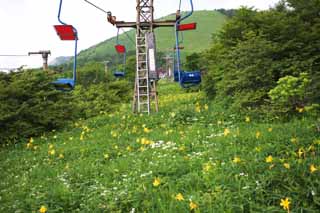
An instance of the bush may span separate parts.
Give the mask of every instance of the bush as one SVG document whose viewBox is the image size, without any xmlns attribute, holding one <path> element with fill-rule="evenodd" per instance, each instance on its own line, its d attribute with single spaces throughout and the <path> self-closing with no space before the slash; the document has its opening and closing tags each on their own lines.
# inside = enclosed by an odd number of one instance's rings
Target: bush
<svg viewBox="0 0 320 213">
<path fill-rule="evenodd" d="M 56 92 L 50 83 L 52 80 L 46 72 L 36 70 L 34 71 L 27 71 L 16 73 L 4 74 L 0 74 L 0 144 L 6 144 L 15 143 L 23 138 L 40 135 L 44 132 L 54 129 L 61 128 L 71 121 L 75 118 L 73 99 L 69 93 Z"/>
<path fill-rule="evenodd" d="M 279 107 L 285 111 L 291 111 L 297 109 L 303 109 L 307 104 L 307 89 L 311 82 L 309 78 L 307 73 L 300 73 L 299 77 L 290 76 L 286 76 L 282 78 L 281 77 L 277 83 L 277 86 L 268 93 L 273 103 L 274 104 Z"/>
</svg>

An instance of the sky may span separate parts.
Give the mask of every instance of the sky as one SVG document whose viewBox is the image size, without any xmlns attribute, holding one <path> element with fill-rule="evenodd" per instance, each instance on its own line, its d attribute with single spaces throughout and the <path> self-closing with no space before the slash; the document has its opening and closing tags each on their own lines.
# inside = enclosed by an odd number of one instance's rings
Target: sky
<svg viewBox="0 0 320 213">
<path fill-rule="evenodd" d="M 51 52 L 50 61 L 59 56 L 68 56 L 73 55 L 74 45 L 73 41 L 61 41 L 54 30 L 53 25 L 59 24 L 57 19 L 59 0 L 0 0 L 0 55 L 27 55 L 29 51 L 50 50 Z M 98 10 L 87 3 L 83 0 L 64 0 L 61 17 L 63 21 L 76 27 L 79 35 L 79 51 L 86 49 L 98 43 L 116 35 L 117 29 L 107 22 L 106 14 Z M 247 6 L 262 10 L 267 9 L 275 4 L 279 0 L 194 0 L 194 4 L 195 10 L 210 10 L 222 8 L 230 9 L 242 6 Z M 117 20 L 135 21 L 136 15 L 136 0 L 89 0 L 107 11 L 112 11 L 113 15 L 117 16 Z M 25 65 L 30 68 L 33 67 L 40 67 L 42 64 L 42 59 L 40 55 L 26 57 L 0 57 L 0 69 L 5 68 L 13 68 Z M 177 10 L 179 4 L 179 0 L 154 0 L 155 14 L 155 18 L 159 18 L 166 15 L 173 13 Z M 182 0 L 182 10 L 188 10 L 190 6 L 188 4 L 189 0 Z"/>
</svg>

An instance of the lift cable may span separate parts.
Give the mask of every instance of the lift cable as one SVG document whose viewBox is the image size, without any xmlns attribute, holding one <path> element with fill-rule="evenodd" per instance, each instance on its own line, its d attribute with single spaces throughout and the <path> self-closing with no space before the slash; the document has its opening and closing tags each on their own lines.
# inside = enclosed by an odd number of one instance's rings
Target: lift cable
<svg viewBox="0 0 320 213">
<path fill-rule="evenodd" d="M 105 10 L 96 5 L 91 2 L 87 0 L 83 0 L 86 2 L 99 10 L 107 14 L 110 13 Z"/>
<path fill-rule="evenodd" d="M 28 55 L 0 55 L 0 57 L 26 57 L 30 55 Z"/>
<path fill-rule="evenodd" d="M 134 41 L 129 35 L 126 31 L 121 28 L 121 29 L 123 32 L 134 45 L 136 45 L 136 43 Z"/>
</svg>

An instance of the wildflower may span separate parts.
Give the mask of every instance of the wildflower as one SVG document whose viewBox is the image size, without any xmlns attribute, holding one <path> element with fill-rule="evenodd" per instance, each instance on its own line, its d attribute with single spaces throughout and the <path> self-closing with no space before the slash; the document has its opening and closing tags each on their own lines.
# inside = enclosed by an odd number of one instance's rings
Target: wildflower
<svg viewBox="0 0 320 213">
<path fill-rule="evenodd" d="M 270 155 L 264 160 L 268 163 L 272 163 L 273 161 L 273 157 Z"/>
<path fill-rule="evenodd" d="M 153 186 L 156 187 L 158 187 L 161 183 L 161 182 L 160 178 L 155 178 L 153 182 Z"/>
<path fill-rule="evenodd" d="M 111 131 L 111 133 L 112 137 L 116 138 L 117 137 L 117 133 L 113 131 Z"/>
<path fill-rule="evenodd" d="M 55 139 L 57 139 L 57 136 L 55 135 L 52 137 Z"/>
<path fill-rule="evenodd" d="M 283 165 L 286 169 L 290 169 L 290 164 L 288 163 L 284 163 Z"/>
<path fill-rule="evenodd" d="M 280 206 L 282 206 L 284 210 L 288 210 L 289 213 L 290 207 L 290 203 L 291 203 L 288 198 L 284 198 L 286 199 L 281 199 Z"/>
<path fill-rule="evenodd" d="M 176 115 L 176 113 L 172 112 L 171 111 L 170 115 L 173 119 Z"/>
<path fill-rule="evenodd" d="M 49 149 L 53 149 L 54 147 L 51 143 L 49 146 Z"/>
<path fill-rule="evenodd" d="M 180 193 L 178 193 L 175 197 L 176 200 L 179 201 L 183 201 L 184 199 L 183 195 Z"/>
<path fill-rule="evenodd" d="M 259 139 L 261 137 L 261 133 L 262 132 L 258 131 L 256 133 L 256 139 Z"/>
<path fill-rule="evenodd" d="M 132 148 L 129 146 L 127 146 L 126 150 L 130 152 L 132 151 Z"/>
<path fill-rule="evenodd" d="M 45 206 L 41 206 L 41 208 L 39 210 L 40 213 L 46 213 L 47 212 L 47 208 Z"/>
<path fill-rule="evenodd" d="M 234 157 L 233 161 L 232 159 L 233 163 L 240 163 L 241 161 L 242 160 L 238 157 Z"/>
<path fill-rule="evenodd" d="M 318 170 L 314 164 L 313 164 L 311 165 L 310 166 L 310 172 L 313 173 L 317 171 Z"/>
<path fill-rule="evenodd" d="M 227 127 L 224 131 L 224 136 L 228 136 L 230 133 L 230 131 Z"/>
<path fill-rule="evenodd" d="M 257 152 L 261 152 L 262 148 L 260 147 L 255 147 L 255 151 Z"/>
<path fill-rule="evenodd" d="M 273 130 L 273 128 L 268 128 L 268 132 L 272 132 Z"/>
<path fill-rule="evenodd" d="M 53 149 L 51 150 L 49 150 L 48 154 L 51 155 L 55 155 L 55 150 Z"/>
<path fill-rule="evenodd" d="M 83 141 L 84 139 L 84 133 L 82 132 L 80 136 L 80 140 Z"/>
<path fill-rule="evenodd" d="M 64 157 L 64 155 L 63 154 L 59 154 L 59 159 L 63 159 Z"/>
<path fill-rule="evenodd" d="M 146 133 L 150 133 L 152 131 L 146 127 L 144 127 L 144 132 Z"/>
<path fill-rule="evenodd" d="M 29 143 L 33 143 L 34 141 L 32 137 L 29 139 Z"/>
<path fill-rule="evenodd" d="M 296 107 L 296 111 L 300 113 L 304 112 L 304 108 L 302 107 Z"/>
<path fill-rule="evenodd" d="M 200 113 L 201 112 L 201 108 L 198 104 L 195 109 L 196 112 Z"/>
<path fill-rule="evenodd" d="M 217 124 L 220 125 L 222 124 L 222 121 L 218 120 L 220 121 L 217 121 Z"/>
<path fill-rule="evenodd" d="M 191 200 L 189 204 L 190 210 L 194 210 L 194 209 L 198 208 L 197 204 L 192 201 Z"/>
<path fill-rule="evenodd" d="M 33 146 L 33 144 L 29 142 L 30 143 L 26 143 L 28 144 L 26 145 L 28 149 L 32 148 Z"/>
<path fill-rule="evenodd" d="M 203 167 L 203 169 L 205 172 L 209 172 L 210 171 L 212 167 L 210 163 L 205 163 Z"/>
<path fill-rule="evenodd" d="M 298 152 L 297 153 L 300 159 L 304 154 L 304 149 L 303 148 L 299 148 Z"/>
<path fill-rule="evenodd" d="M 246 122 L 249 123 L 251 121 L 249 116 L 246 116 L 245 119 Z"/>
<path fill-rule="evenodd" d="M 73 139 L 73 137 L 69 137 L 69 140 L 72 141 Z"/>
<path fill-rule="evenodd" d="M 205 110 L 207 111 L 209 108 L 207 104 L 205 104 L 204 107 Z"/>
<path fill-rule="evenodd" d="M 295 138 L 292 138 L 290 139 L 291 143 L 296 144 L 298 140 L 296 139 L 298 138 L 293 137 Z"/>
</svg>

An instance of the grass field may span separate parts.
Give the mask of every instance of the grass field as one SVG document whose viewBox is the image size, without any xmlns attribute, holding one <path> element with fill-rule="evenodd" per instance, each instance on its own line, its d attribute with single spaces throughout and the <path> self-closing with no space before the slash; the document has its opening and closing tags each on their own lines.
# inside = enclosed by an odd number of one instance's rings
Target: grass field
<svg viewBox="0 0 320 213">
<path fill-rule="evenodd" d="M 223 108 L 207 100 L 201 92 L 187 93 L 172 83 L 160 82 L 160 113 L 149 116 L 131 114 L 129 105 L 124 105 L 112 114 L 105 114 L 89 120 L 76 122 L 65 132 L 55 132 L 31 139 L 15 147 L 2 148 L 0 152 L 0 212 L 191 212 L 320 212 L 320 179 L 320 135 L 316 127 L 317 120 L 305 114 L 288 122 L 282 122 L 276 118 L 271 121 L 262 121 L 248 115 L 226 113 Z"/>
</svg>

